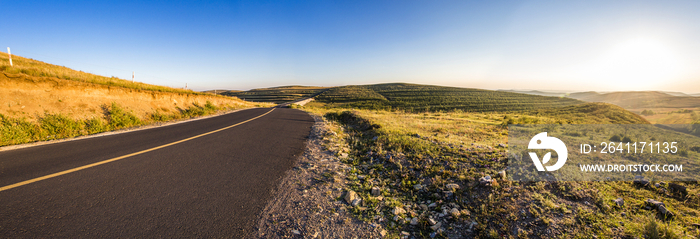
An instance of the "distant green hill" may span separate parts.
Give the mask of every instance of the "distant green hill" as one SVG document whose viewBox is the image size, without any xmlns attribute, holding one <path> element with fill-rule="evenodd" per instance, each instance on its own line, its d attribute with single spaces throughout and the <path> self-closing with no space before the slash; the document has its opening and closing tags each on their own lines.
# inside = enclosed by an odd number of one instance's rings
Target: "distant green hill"
<svg viewBox="0 0 700 239">
<path fill-rule="evenodd" d="M 246 91 L 226 91 L 219 94 L 230 96 L 234 96 L 247 101 L 258 102 L 281 103 L 293 101 L 311 97 L 328 89 L 327 87 L 301 86 L 281 86 L 279 87 L 263 88 Z"/>
<path fill-rule="evenodd" d="M 568 98 L 552 97 L 507 92 L 465 88 L 398 83 L 385 84 L 350 86 L 332 88 L 315 97 L 316 101 L 338 107 L 373 109 L 396 109 L 419 112 L 424 111 L 459 110 L 475 112 L 504 111 L 519 111 L 568 106 L 583 103 L 582 101 Z"/>
<path fill-rule="evenodd" d="M 606 93 L 588 92 L 572 93 L 567 97 L 589 102 L 603 102 L 617 105 L 627 109 L 658 108 L 693 108 L 700 107 L 700 97 L 690 96 L 684 96 L 677 94 L 673 95 L 665 92 L 653 91 L 632 91 L 628 92 L 616 92 Z"/>
</svg>

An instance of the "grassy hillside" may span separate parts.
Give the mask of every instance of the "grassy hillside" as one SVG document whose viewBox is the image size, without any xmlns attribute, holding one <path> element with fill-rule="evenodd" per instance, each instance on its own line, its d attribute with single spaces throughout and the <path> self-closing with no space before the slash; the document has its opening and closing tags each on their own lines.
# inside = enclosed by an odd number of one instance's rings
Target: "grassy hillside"
<svg viewBox="0 0 700 239">
<path fill-rule="evenodd" d="M 148 84 L 121 79 L 114 77 L 106 77 L 75 70 L 62 66 L 55 65 L 15 55 L 12 55 L 13 65 L 14 66 L 10 67 L 7 53 L 0 53 L 0 71 L 9 74 L 19 74 L 31 77 L 46 77 L 56 79 L 76 81 L 108 86 L 115 86 L 129 89 L 144 90 L 163 92 L 181 93 L 190 94 L 204 94 L 188 90 Z"/>
<path fill-rule="evenodd" d="M 280 87 L 264 88 L 245 91 L 230 91 L 219 93 L 223 95 L 232 96 L 248 101 L 257 102 L 265 102 L 278 104 L 302 99 L 311 97 L 322 92 L 329 88 L 325 87 L 301 86 L 282 86 Z"/>
<path fill-rule="evenodd" d="M 627 109 L 658 108 L 695 108 L 700 107 L 700 97 L 688 96 L 678 96 L 656 91 L 632 91 L 630 92 L 623 92 L 601 93 L 592 92 L 572 93 L 567 97 L 589 102 L 603 102 L 617 105 Z"/>
<path fill-rule="evenodd" d="M 394 109 L 418 112 L 431 111 L 460 110 L 472 112 L 511 111 L 518 111 L 574 105 L 582 102 L 574 99 L 531 95 L 507 92 L 476 89 L 397 83 L 392 84 L 386 84 L 351 86 L 336 87 L 324 92 L 315 98 L 318 102 L 325 103 L 330 106 L 351 108 L 372 109 Z"/>
<path fill-rule="evenodd" d="M 549 124 L 566 123 L 589 124 L 627 123 L 646 124 L 646 120 L 617 106 L 603 103 L 588 103 L 555 108 L 513 112 L 472 112 L 452 111 L 413 113 L 398 111 L 335 108 L 312 102 L 300 108 L 326 118 L 337 133 L 326 135 L 326 148 L 334 152 L 352 169 L 345 177 L 350 181 L 346 189 L 357 193 L 362 200 L 355 206 L 346 206 L 358 218 L 388 230 L 391 238 L 399 238 L 404 231 L 418 238 L 684 238 L 700 237 L 696 224 L 700 223 L 700 188 L 696 182 L 675 182 L 687 188 L 687 195 L 678 195 L 669 191 L 669 182 L 657 182 L 662 186 L 639 187 L 630 182 L 528 182 L 522 183 L 510 181 L 499 173 L 508 163 L 508 137 L 507 124 Z M 675 214 L 676 218 L 665 218 L 645 207 L 645 199 L 660 200 Z M 688 159 L 698 159 L 700 152 L 688 151 Z M 485 176 L 493 178 L 486 185 L 480 182 Z M 620 207 L 613 200 L 621 198 L 626 202 Z M 372 98 L 372 94 L 362 93 L 358 95 Z M 380 193 L 372 194 L 373 188 Z"/>
<path fill-rule="evenodd" d="M 0 123 L 0 146 L 71 137 L 148 124 L 158 122 L 210 114 L 225 110 L 254 107 L 256 104 L 229 97 L 140 83 L 133 83 L 121 79 L 99 76 L 13 55 L 13 68 L 9 64 L 7 54 L 1 53 L 0 58 Z"/>
</svg>

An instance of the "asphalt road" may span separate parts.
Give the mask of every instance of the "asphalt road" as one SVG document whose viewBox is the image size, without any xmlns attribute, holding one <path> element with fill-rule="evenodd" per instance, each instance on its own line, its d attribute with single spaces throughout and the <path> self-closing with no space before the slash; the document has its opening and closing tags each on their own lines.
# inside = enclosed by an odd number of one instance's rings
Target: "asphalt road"
<svg viewBox="0 0 700 239">
<path fill-rule="evenodd" d="M 307 113 L 295 109 L 277 108 L 266 115 L 233 127 L 172 145 L 91 167 L 0 191 L 0 238 L 30 237 L 35 238 L 94 238 L 98 237 L 139 238 L 181 237 L 212 238 L 237 238 L 251 235 L 257 223 L 257 218 L 284 174 L 303 151 L 313 120 Z M 0 152 L 0 187 L 11 185 L 146 150 L 165 145 L 233 125 L 266 113 L 272 109 L 245 110 L 216 117 L 151 129 Z"/>
</svg>

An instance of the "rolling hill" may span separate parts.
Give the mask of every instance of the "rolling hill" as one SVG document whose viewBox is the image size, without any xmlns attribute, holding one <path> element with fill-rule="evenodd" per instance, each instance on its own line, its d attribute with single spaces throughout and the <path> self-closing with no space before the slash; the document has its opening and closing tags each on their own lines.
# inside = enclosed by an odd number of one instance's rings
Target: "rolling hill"
<svg viewBox="0 0 700 239">
<path fill-rule="evenodd" d="M 263 88 L 246 91 L 229 91 L 221 92 L 218 94 L 237 97 L 246 101 L 259 102 L 267 102 L 276 104 L 298 100 L 300 99 L 312 97 L 328 89 L 327 87 L 301 86 L 281 86 L 279 87 Z"/>
<path fill-rule="evenodd" d="M 664 108 L 693 108 L 700 107 L 700 97 L 690 96 L 684 96 L 677 94 L 673 95 L 665 92 L 655 91 L 631 91 L 627 92 L 615 92 L 607 93 L 587 92 L 573 93 L 568 95 L 567 97 L 589 102 L 602 102 L 614 104 L 622 107 L 628 109 Z"/>
<path fill-rule="evenodd" d="M 568 98 L 549 97 L 508 92 L 466 88 L 397 83 L 389 84 L 361 85 L 334 87 L 322 93 L 316 97 L 315 101 L 338 107 L 370 109 L 395 109 L 418 112 L 431 111 L 460 110 L 474 112 L 507 111 L 519 111 L 568 106 L 583 103 L 582 101 Z"/>
</svg>

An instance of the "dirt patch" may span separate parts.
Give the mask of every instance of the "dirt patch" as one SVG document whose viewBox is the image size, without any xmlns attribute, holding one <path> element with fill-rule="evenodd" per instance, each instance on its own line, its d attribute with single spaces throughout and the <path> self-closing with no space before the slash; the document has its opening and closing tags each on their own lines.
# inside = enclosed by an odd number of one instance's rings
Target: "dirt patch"
<svg viewBox="0 0 700 239">
<path fill-rule="evenodd" d="M 387 233 L 377 224 L 371 224 L 355 219 L 348 210 L 349 206 L 341 199 L 347 182 L 345 176 L 351 169 L 336 156 L 339 152 L 325 150 L 323 144 L 326 137 L 332 137 L 336 134 L 331 131 L 321 117 L 313 116 L 316 121 L 312 129 L 306 150 L 300 158 L 293 169 L 288 172 L 275 192 L 275 198 L 270 201 L 263 211 L 259 220 L 256 238 L 380 238 L 382 233 Z"/>
</svg>

